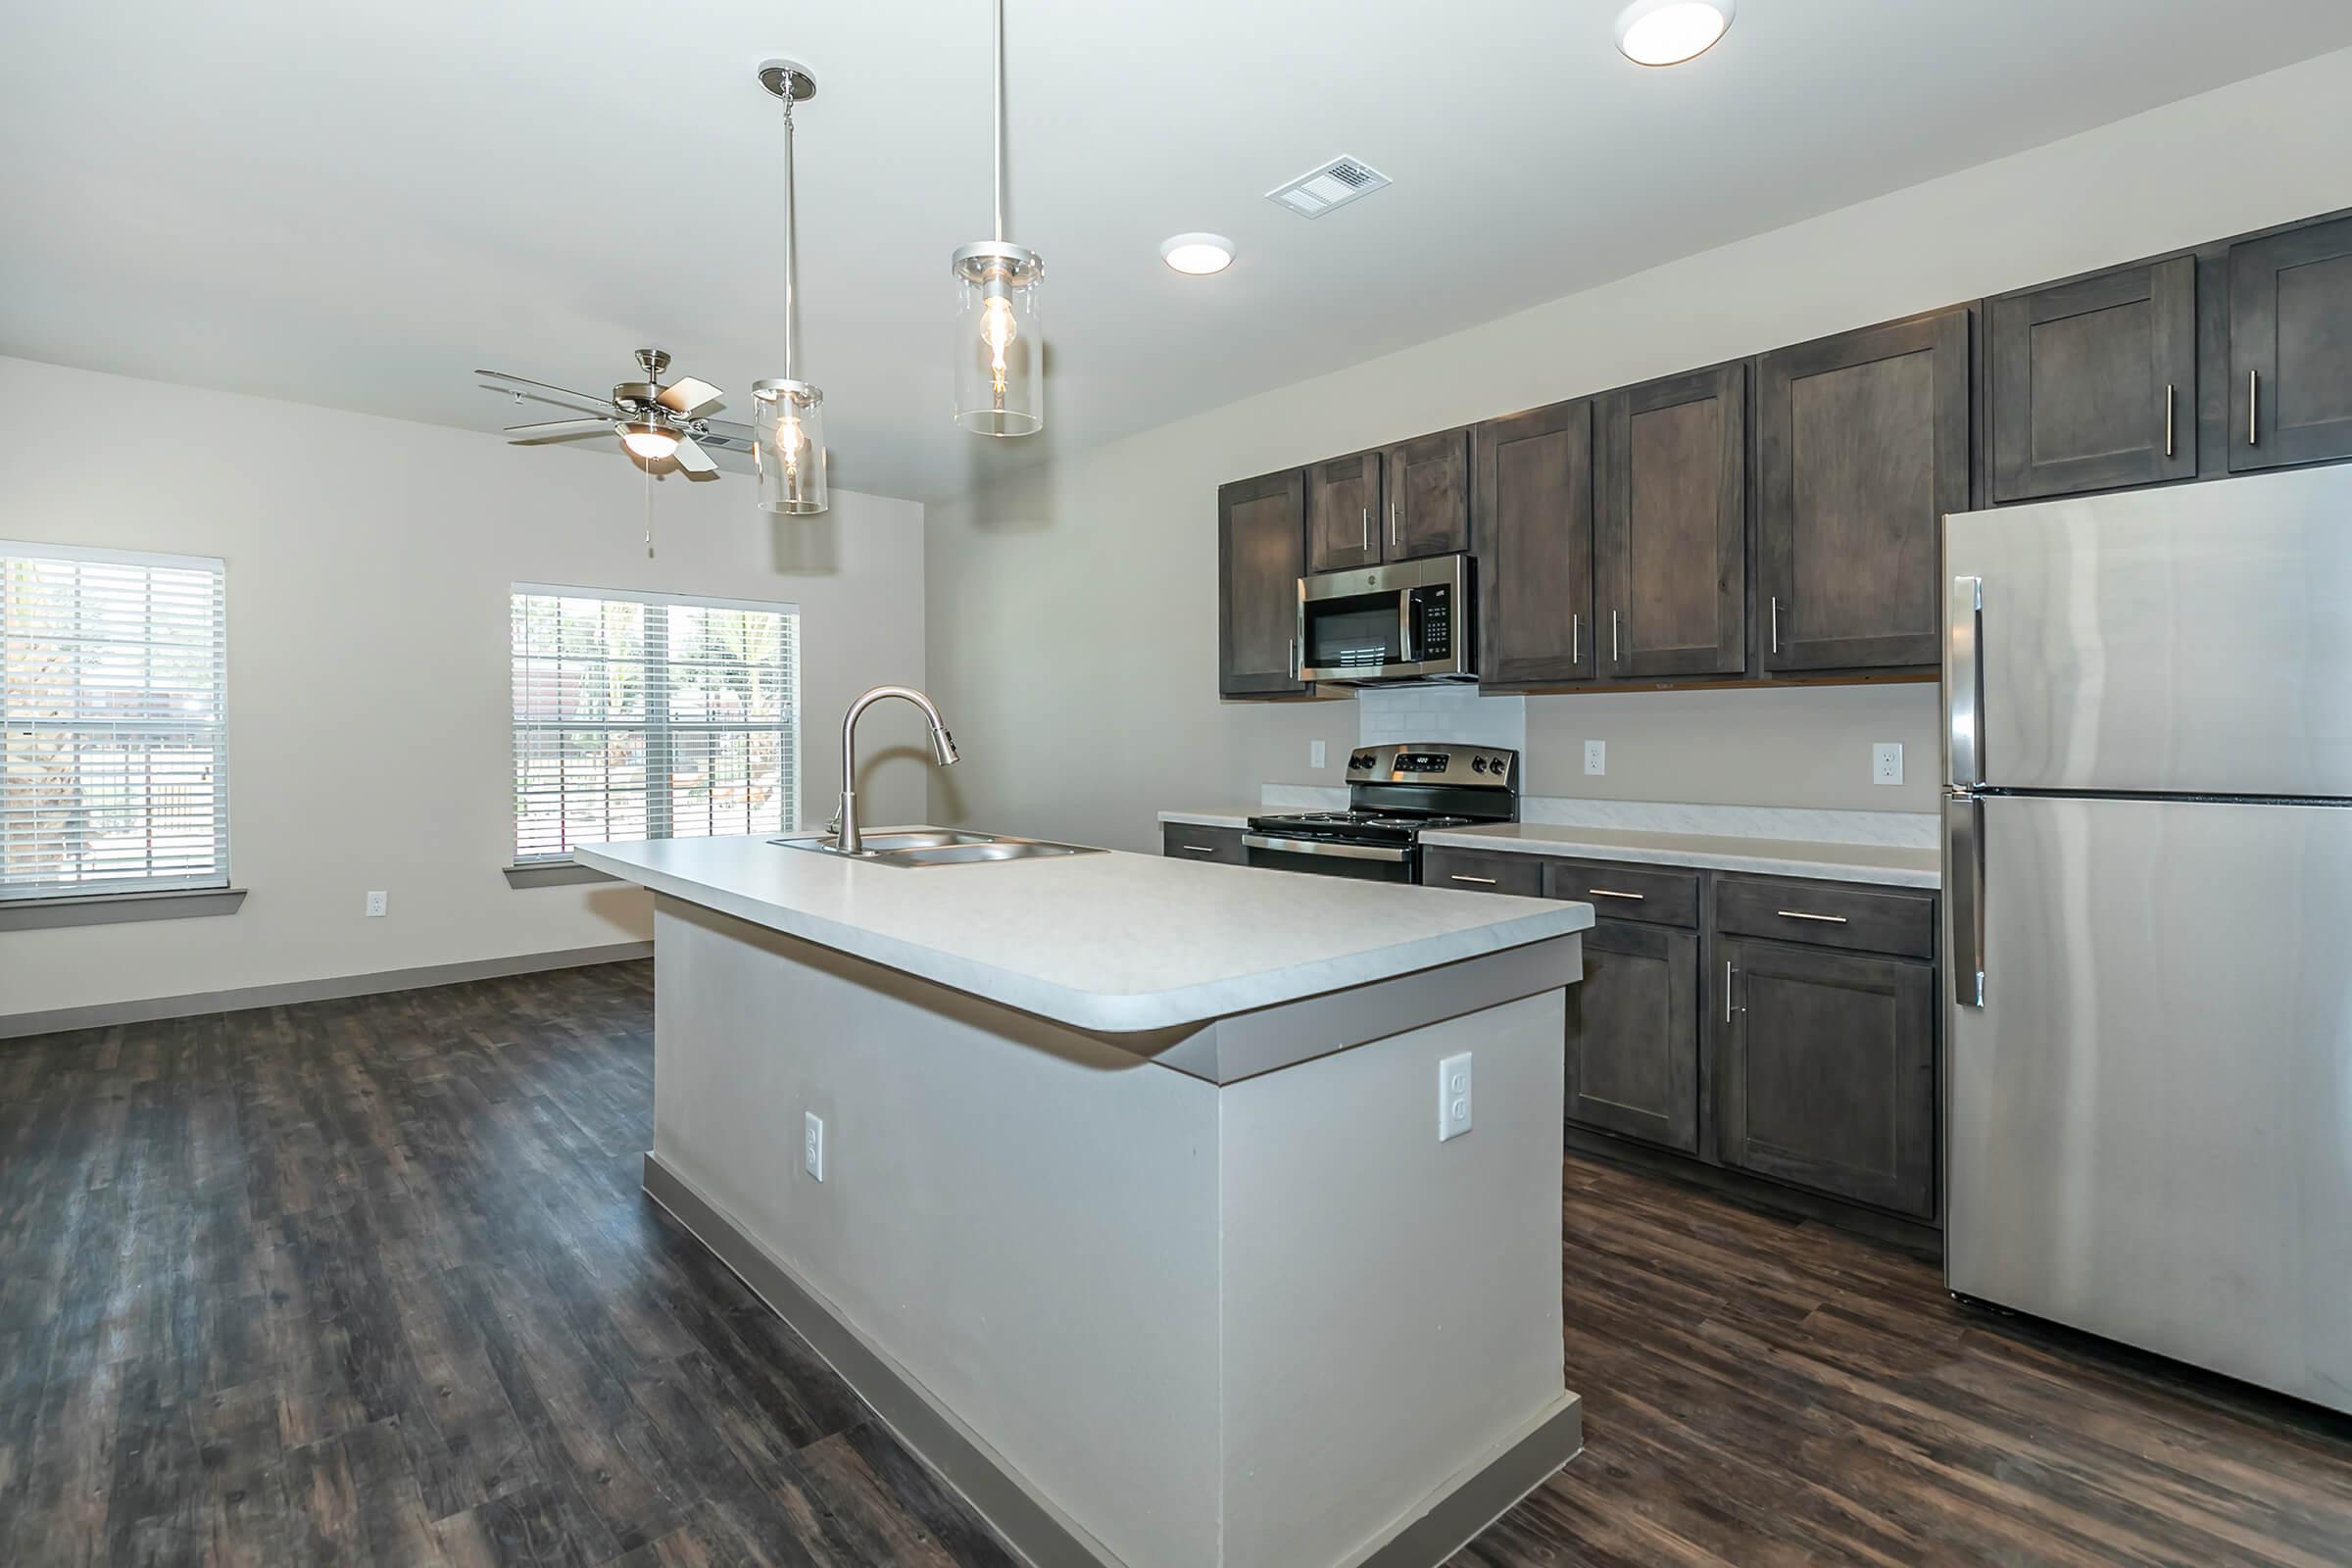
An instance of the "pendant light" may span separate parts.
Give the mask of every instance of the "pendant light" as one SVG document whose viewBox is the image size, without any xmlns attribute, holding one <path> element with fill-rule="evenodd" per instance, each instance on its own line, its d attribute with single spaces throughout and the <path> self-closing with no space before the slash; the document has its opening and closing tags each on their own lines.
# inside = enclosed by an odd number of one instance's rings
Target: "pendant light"
<svg viewBox="0 0 2352 1568">
<path fill-rule="evenodd" d="M 794 103 L 813 97 L 816 85 L 807 68 L 788 59 L 763 62 L 758 75 L 762 86 L 783 102 L 785 136 L 783 288 L 784 342 L 783 376 L 753 383 L 755 451 L 759 471 L 759 506 L 763 512 L 782 514 L 816 514 L 828 509 L 821 389 L 798 378 L 794 348 L 797 256 L 795 240 Z"/>
<path fill-rule="evenodd" d="M 961 247 L 951 258 L 957 290 L 956 326 L 955 421 L 967 431 L 999 437 L 1026 436 L 1043 427 L 1042 334 L 1036 295 L 1044 267 L 1038 253 L 1004 239 L 1004 5 L 995 0 L 994 72 L 995 238 Z"/>
</svg>

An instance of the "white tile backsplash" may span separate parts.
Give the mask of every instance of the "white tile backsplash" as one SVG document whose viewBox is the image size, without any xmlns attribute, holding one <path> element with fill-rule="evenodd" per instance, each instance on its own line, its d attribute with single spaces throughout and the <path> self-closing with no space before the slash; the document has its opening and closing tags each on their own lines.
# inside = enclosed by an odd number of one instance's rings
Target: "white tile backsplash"
<svg viewBox="0 0 2352 1568">
<path fill-rule="evenodd" d="M 1416 685 L 1359 690 L 1359 746 L 1446 741 L 1525 752 L 1527 727 L 1525 696 L 1484 696 L 1475 685 Z"/>
</svg>

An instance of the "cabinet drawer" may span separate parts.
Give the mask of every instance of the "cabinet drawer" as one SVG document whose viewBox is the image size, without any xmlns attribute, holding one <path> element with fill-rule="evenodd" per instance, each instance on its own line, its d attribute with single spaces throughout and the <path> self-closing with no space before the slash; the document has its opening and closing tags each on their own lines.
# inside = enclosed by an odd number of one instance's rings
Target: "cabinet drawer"
<svg viewBox="0 0 2352 1568">
<path fill-rule="evenodd" d="M 1544 892 L 1547 897 L 1592 904 L 1597 917 L 1692 928 L 1698 924 L 1698 877 L 1697 872 L 1573 861 L 1551 861 L 1545 865 Z"/>
<path fill-rule="evenodd" d="M 1543 895 L 1543 862 L 1535 858 L 1516 855 L 1483 855 L 1435 848 L 1424 851 L 1422 881 L 1428 886 L 1534 897 Z"/>
<path fill-rule="evenodd" d="M 1714 923 L 1718 933 L 1928 959 L 1935 956 L 1936 901 L 1932 894 L 1802 880 L 1773 881 L 1725 877 L 1718 880 Z"/>
<path fill-rule="evenodd" d="M 1163 823 L 1163 857 L 1219 863 L 1244 864 L 1246 860 L 1242 830 L 1190 824 Z"/>
</svg>

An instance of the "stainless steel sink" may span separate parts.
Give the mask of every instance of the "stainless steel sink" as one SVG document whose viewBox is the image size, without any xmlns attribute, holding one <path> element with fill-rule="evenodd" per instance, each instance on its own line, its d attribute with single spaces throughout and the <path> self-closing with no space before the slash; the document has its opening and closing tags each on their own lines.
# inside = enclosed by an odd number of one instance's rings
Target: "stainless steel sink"
<svg viewBox="0 0 2352 1568">
<path fill-rule="evenodd" d="M 1085 847 L 956 830 L 927 829 L 863 833 L 861 850 L 854 854 L 842 851 L 831 836 L 787 837 L 768 841 L 773 845 L 895 866 L 940 865 L 1101 853 Z"/>
</svg>

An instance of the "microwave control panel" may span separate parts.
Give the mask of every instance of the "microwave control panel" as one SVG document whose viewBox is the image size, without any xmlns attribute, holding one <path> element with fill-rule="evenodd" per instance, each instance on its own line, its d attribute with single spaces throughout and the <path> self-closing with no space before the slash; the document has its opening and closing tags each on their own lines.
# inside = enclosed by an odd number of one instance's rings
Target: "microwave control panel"
<svg viewBox="0 0 2352 1568">
<path fill-rule="evenodd" d="M 1450 587 L 1445 583 L 1409 590 L 1411 612 L 1417 622 L 1417 638 L 1413 658 L 1419 662 L 1441 661 L 1452 658 L 1451 636 L 1453 617 Z"/>
</svg>

